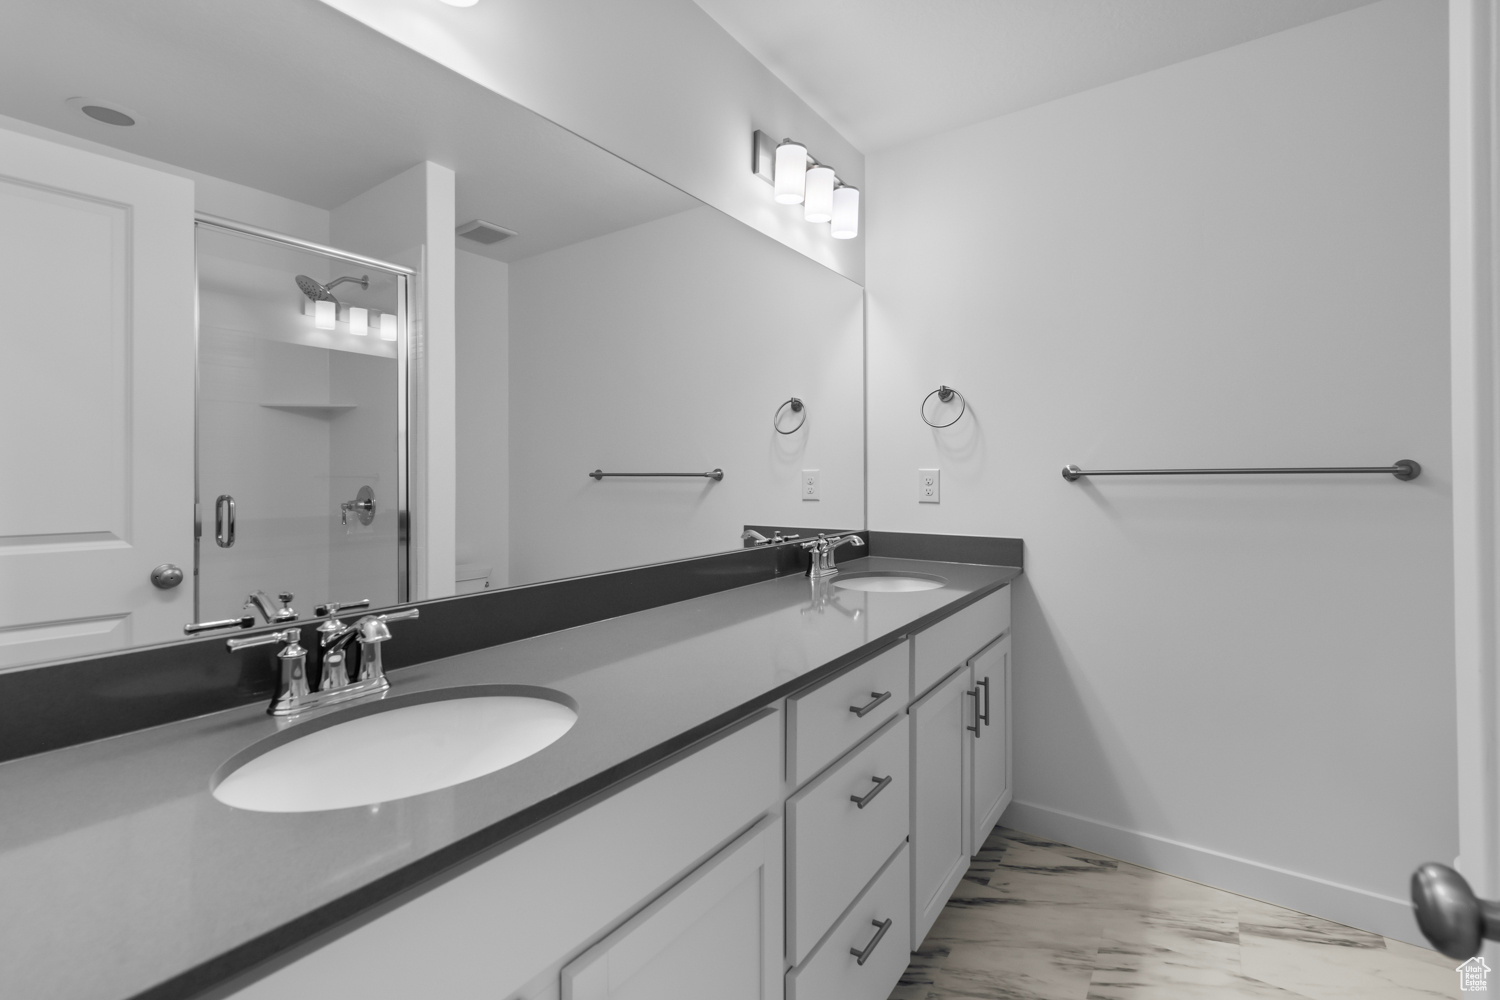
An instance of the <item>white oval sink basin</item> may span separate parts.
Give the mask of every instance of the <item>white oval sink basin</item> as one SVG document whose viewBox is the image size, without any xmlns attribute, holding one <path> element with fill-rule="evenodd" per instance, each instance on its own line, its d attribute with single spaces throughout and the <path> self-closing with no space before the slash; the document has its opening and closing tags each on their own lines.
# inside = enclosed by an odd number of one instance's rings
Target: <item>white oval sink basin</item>
<svg viewBox="0 0 1500 1000">
<path fill-rule="evenodd" d="M 227 773 L 213 788 L 213 797 L 232 807 L 263 812 L 311 812 L 380 803 L 445 788 L 492 773 L 533 755 L 561 738 L 574 725 L 578 714 L 568 705 L 546 697 L 489 694 L 452 697 L 382 709 L 315 729 L 257 755 Z"/>
<path fill-rule="evenodd" d="M 947 582 L 940 577 L 915 574 L 905 574 L 881 572 L 867 572 L 865 573 L 841 574 L 833 580 L 834 586 L 842 589 L 871 592 L 914 592 L 942 588 Z"/>
</svg>

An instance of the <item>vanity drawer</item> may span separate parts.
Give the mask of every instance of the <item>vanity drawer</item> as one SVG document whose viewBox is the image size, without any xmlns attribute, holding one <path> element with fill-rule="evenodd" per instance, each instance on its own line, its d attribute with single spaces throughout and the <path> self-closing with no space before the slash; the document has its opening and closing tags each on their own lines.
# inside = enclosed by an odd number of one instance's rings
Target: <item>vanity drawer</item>
<svg viewBox="0 0 1500 1000">
<path fill-rule="evenodd" d="M 910 822 L 909 720 L 903 712 L 852 754 L 787 801 L 787 947 L 793 965 L 801 961 L 908 834 Z"/>
<path fill-rule="evenodd" d="M 909 645 L 905 640 L 850 670 L 810 690 L 791 696 L 788 700 L 788 773 L 794 787 L 799 786 L 905 708 L 909 686 Z M 861 715 L 852 709 L 865 709 L 884 695 L 888 696 Z"/>
<path fill-rule="evenodd" d="M 787 973 L 785 1000 L 887 1000 L 909 962 L 909 849 L 904 843 L 834 929 L 802 966 Z M 869 953 L 862 966 L 852 950 Z M 879 942 L 870 947 L 881 926 L 887 927 Z"/>
<path fill-rule="evenodd" d="M 913 699 L 924 693 L 1009 628 L 1011 617 L 1011 588 L 1007 586 L 944 620 L 912 636 L 913 654 L 913 685 L 911 693 Z"/>
</svg>

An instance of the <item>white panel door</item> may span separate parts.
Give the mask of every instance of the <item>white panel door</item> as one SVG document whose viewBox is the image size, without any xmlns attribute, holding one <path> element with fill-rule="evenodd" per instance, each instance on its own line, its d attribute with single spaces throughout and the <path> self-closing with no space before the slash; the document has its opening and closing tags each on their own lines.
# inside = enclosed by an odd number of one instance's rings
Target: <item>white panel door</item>
<svg viewBox="0 0 1500 1000">
<path fill-rule="evenodd" d="M 192 616 L 194 353 L 193 184 L 186 179 L 0 129 L 0 352 L 0 608 L 0 667 L 171 639 Z M 152 568 L 165 562 L 180 566 L 187 578 L 173 590 L 158 589 L 149 581 Z"/>
<path fill-rule="evenodd" d="M 969 866 L 970 751 L 970 725 L 976 725 L 973 706 L 971 669 L 965 665 L 911 707 L 912 869 L 912 950 L 916 952 Z"/>
<path fill-rule="evenodd" d="M 780 996 L 782 984 L 782 828 L 779 819 L 768 818 L 698 868 L 614 932 L 561 970 L 561 1000 L 774 1000 Z"/>
<path fill-rule="evenodd" d="M 973 822 L 970 844 L 970 853 L 977 855 L 1012 799 L 1010 738 L 1011 638 L 1008 633 L 970 660 L 980 715 L 977 729 L 971 733 L 973 802 L 971 811 Z"/>
</svg>

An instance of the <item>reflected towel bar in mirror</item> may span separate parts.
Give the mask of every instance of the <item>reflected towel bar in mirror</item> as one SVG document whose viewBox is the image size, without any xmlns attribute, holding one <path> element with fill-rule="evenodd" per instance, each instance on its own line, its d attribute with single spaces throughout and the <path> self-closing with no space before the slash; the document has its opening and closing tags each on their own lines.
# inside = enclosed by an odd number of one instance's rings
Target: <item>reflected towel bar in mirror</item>
<svg viewBox="0 0 1500 1000">
<path fill-rule="evenodd" d="M 607 477 L 622 477 L 645 478 L 671 477 L 706 478 L 721 482 L 724 476 L 723 469 L 716 468 L 709 472 L 694 473 L 632 472 L 627 473 L 613 472 L 607 473 L 597 469 L 589 473 L 589 477 L 597 481 Z"/>
<path fill-rule="evenodd" d="M 1260 468 L 1176 469 L 1127 470 L 1083 470 L 1075 465 L 1066 465 L 1062 471 L 1062 477 L 1071 482 L 1087 476 L 1207 475 L 1280 474 L 1342 474 L 1381 473 L 1390 474 L 1403 481 L 1413 480 L 1420 475 L 1421 467 L 1415 460 L 1399 460 L 1391 466 L 1369 467 L 1318 467 Z"/>
</svg>

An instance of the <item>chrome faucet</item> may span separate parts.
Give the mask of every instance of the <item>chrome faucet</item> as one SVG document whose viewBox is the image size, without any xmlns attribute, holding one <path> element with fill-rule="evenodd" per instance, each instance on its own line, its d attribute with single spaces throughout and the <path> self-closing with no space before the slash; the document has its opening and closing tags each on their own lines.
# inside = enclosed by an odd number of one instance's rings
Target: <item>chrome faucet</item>
<svg viewBox="0 0 1500 1000">
<path fill-rule="evenodd" d="M 838 548 L 847 544 L 862 548 L 865 543 L 858 534 L 852 534 L 830 536 L 820 533 L 816 539 L 801 543 L 801 547 L 811 553 L 808 577 L 814 580 L 825 579 L 839 573 L 835 563 L 835 553 Z"/>
<path fill-rule="evenodd" d="M 241 639 L 229 639 L 226 644 L 231 651 L 250 647 L 279 643 L 284 644 L 277 656 L 280 665 L 278 690 L 267 710 L 268 714 L 279 717 L 295 717 L 303 712 L 357 699 L 383 696 L 390 686 L 383 669 L 380 645 L 391 638 L 387 622 L 420 617 L 420 609 L 412 608 L 399 612 L 364 616 L 351 625 L 338 624 L 334 630 L 320 626 L 320 647 L 324 650 L 323 675 L 317 692 L 311 692 L 307 679 L 307 649 L 300 645 L 302 629 L 294 628 Z M 349 680 L 344 649 L 355 639 L 359 641 L 360 663 L 358 675 L 353 681 Z M 329 605 L 333 612 L 339 606 Z"/>
<path fill-rule="evenodd" d="M 754 546 L 778 544 L 801 537 L 797 534 L 782 535 L 779 530 L 775 530 L 772 537 L 768 538 L 761 533 L 751 528 L 746 528 L 741 537 L 742 541 L 750 542 Z"/>
<path fill-rule="evenodd" d="M 271 598 L 262 591 L 258 590 L 248 595 L 242 607 L 242 615 L 236 618 L 185 624 L 183 630 L 185 634 L 191 635 L 206 631 L 230 628 L 249 629 L 255 625 L 255 612 L 259 612 L 266 624 L 280 624 L 298 620 L 298 613 L 289 605 L 295 595 L 289 592 L 283 592 L 278 595 L 281 604 L 281 608 L 274 607 Z"/>
<path fill-rule="evenodd" d="M 328 617 L 317 629 L 320 639 L 319 645 L 322 651 L 322 675 L 319 685 L 319 692 L 338 690 L 349 684 L 348 668 L 345 662 L 345 650 L 349 643 L 358 633 L 357 626 L 347 626 L 337 617 L 338 611 L 359 608 L 367 608 L 370 603 L 369 598 L 358 601 L 342 603 L 334 602 L 317 606 L 316 614 Z"/>
<path fill-rule="evenodd" d="M 278 593 L 281 608 L 274 607 L 271 598 L 262 591 L 258 590 L 248 595 L 243 606 L 244 611 L 258 611 L 267 624 L 276 624 L 298 620 L 298 613 L 289 606 L 294 596 L 291 592 Z"/>
</svg>

